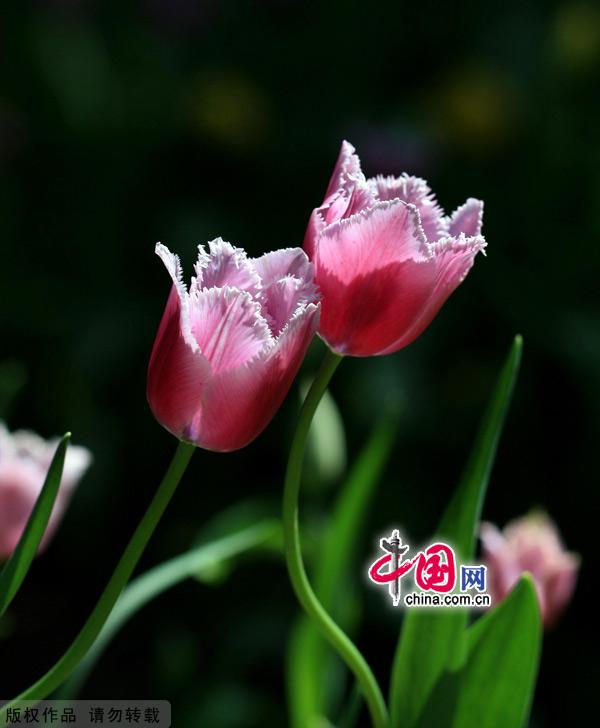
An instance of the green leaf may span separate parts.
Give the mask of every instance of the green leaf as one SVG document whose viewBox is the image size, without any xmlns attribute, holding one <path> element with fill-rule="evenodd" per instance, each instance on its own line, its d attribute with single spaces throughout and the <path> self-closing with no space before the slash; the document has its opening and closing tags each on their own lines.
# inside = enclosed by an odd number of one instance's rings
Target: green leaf
<svg viewBox="0 0 600 728">
<path fill-rule="evenodd" d="M 50 466 L 43 486 L 19 543 L 6 563 L 0 574 L 0 617 L 2 616 L 17 593 L 31 565 L 47 527 L 59 488 L 62 475 L 66 452 L 71 433 L 66 433 L 59 443 Z"/>
<path fill-rule="evenodd" d="M 188 578 L 194 577 L 207 568 L 214 568 L 227 564 L 238 555 L 261 546 L 273 538 L 274 534 L 280 531 L 280 524 L 276 521 L 269 519 L 262 520 L 211 542 L 205 543 L 152 569 L 134 580 L 123 592 L 93 645 L 71 676 L 57 693 L 56 698 L 67 700 L 74 699 L 94 666 L 112 639 L 135 614 L 156 597 Z"/>
<path fill-rule="evenodd" d="M 84 657 L 95 641 L 136 566 L 146 546 L 171 499 L 196 448 L 190 443 L 179 441 L 173 458 L 160 484 L 99 599 L 80 632 L 63 655 L 44 675 L 18 695 L 0 708 L 0 721 L 5 720 L 8 712 L 24 700 L 42 700 L 63 684 Z"/>
<path fill-rule="evenodd" d="M 278 523 L 280 515 L 276 506 L 261 498 L 253 498 L 235 503 L 214 516 L 201 528 L 195 545 L 199 546 L 211 544 L 236 533 L 244 532 L 257 524 L 268 522 Z M 207 585 L 217 586 L 225 581 L 235 567 L 238 559 L 247 555 L 247 551 L 243 550 L 227 559 L 223 559 L 218 551 L 215 552 L 216 558 L 212 560 L 208 558 L 202 560 L 194 576 L 199 581 Z M 269 537 L 262 540 L 251 549 L 254 555 L 259 549 L 262 555 L 276 556 L 279 560 L 282 553 L 282 528 L 272 528 Z"/>
<path fill-rule="evenodd" d="M 314 576 L 315 592 L 323 606 L 344 629 L 353 617 L 344 606 L 352 605 L 354 600 L 348 597 L 349 577 L 356 554 L 357 534 L 360 530 L 365 512 L 390 453 L 395 433 L 395 427 L 387 417 L 378 426 L 361 453 L 341 491 L 322 545 L 318 550 L 319 557 Z M 288 693 L 292 726 L 296 728 L 306 728 L 319 725 L 329 706 L 331 695 L 331 684 L 340 679 L 341 664 L 315 626 L 306 617 L 301 617 L 293 631 L 288 654 Z"/>
<path fill-rule="evenodd" d="M 465 632 L 468 616 L 467 610 L 453 609 L 442 610 L 409 610 L 406 614 L 400 639 L 395 655 L 391 681 L 390 702 L 392 726 L 411 728 L 416 725 L 430 695 L 443 672 L 447 669 L 459 666 L 464 659 L 466 650 Z M 521 359 L 522 339 L 516 336 L 493 393 L 461 481 L 441 521 L 437 535 L 454 546 L 459 561 L 468 562 L 473 558 L 477 529 L 481 516 L 481 511 L 502 428 L 509 406 Z"/>
<path fill-rule="evenodd" d="M 345 473 L 347 463 L 346 440 L 343 421 L 337 405 L 330 392 L 326 389 L 317 408 L 309 430 L 306 453 L 305 480 L 314 489 L 322 489 L 333 483 Z M 302 400 L 306 397 L 310 384 L 306 382 L 301 388 Z"/>
<path fill-rule="evenodd" d="M 534 583 L 529 575 L 524 575 L 512 592 L 505 600 L 478 620 L 468 631 L 468 654 L 467 661 L 461 672 L 460 688 L 452 728 L 471 728 L 476 725 L 480 728 L 521 728 L 527 724 L 537 675 L 542 637 L 541 617 Z"/>
<path fill-rule="evenodd" d="M 464 665 L 455 672 L 448 672 L 438 681 L 419 723 L 419 728 L 473 728 L 524 728 L 528 720 L 539 663 L 542 635 L 541 617 L 535 587 L 529 575 L 524 574 L 508 597 L 478 620 L 466 633 L 467 655 Z"/>
</svg>

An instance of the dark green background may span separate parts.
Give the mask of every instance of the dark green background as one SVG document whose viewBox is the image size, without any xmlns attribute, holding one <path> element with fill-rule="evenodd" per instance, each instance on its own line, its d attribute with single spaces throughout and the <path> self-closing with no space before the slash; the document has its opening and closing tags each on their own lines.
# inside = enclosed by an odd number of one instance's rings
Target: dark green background
<svg viewBox="0 0 600 728">
<path fill-rule="evenodd" d="M 537 726 L 585 725 L 596 702 L 596 618 L 591 599 L 597 531 L 597 439 L 600 403 L 598 301 L 600 161 L 599 129 L 600 10 L 590 2 L 334 2 L 314 4 L 290 0 L 243 2 L 42 0 L 2 3 L 0 18 L 0 389 L 4 416 L 11 427 L 30 427 L 49 437 L 71 428 L 75 441 L 92 449 L 95 459 L 52 546 L 38 561 L 13 608 L 0 645 L 0 691 L 6 699 L 38 677 L 64 650 L 89 612 L 170 458 L 175 442 L 152 418 L 145 401 L 145 365 L 171 283 L 152 249 L 158 239 L 180 253 L 190 274 L 197 244 L 219 236 L 254 253 L 301 243 L 309 211 L 319 203 L 343 137 L 357 145 L 367 174 L 410 172 L 427 177 L 447 211 L 471 195 L 484 199 L 488 251 L 421 339 L 392 357 L 344 362 L 332 389 L 347 425 L 351 453 L 357 451 L 389 401 L 401 403 L 397 445 L 360 540 L 356 579 L 360 581 L 379 534 L 393 523 L 402 524 L 414 541 L 427 537 L 455 485 L 500 362 L 517 331 L 526 340 L 523 370 L 491 484 L 484 517 L 500 523 L 542 504 L 558 522 L 569 547 L 583 554 L 584 565 L 575 599 L 557 629 L 547 636 L 532 723 Z M 146 609 L 114 644 L 94 675 L 84 698 L 170 698 L 178 726 L 285 726 L 284 648 L 297 609 L 281 562 L 274 560 L 241 566 L 218 588 L 188 582 Z M 260 496 L 276 509 L 298 397 L 294 390 L 270 428 L 247 449 L 228 456 L 199 452 L 143 561 L 145 567 L 187 549 L 209 517 L 241 498 Z M 365 611 L 359 642 L 386 684 L 399 616 L 382 608 L 382 596 L 364 587 Z M 332 493 L 314 490 L 304 498 L 305 518 L 327 514 Z M 310 375 L 321 353 L 317 342 L 304 368 Z"/>
</svg>

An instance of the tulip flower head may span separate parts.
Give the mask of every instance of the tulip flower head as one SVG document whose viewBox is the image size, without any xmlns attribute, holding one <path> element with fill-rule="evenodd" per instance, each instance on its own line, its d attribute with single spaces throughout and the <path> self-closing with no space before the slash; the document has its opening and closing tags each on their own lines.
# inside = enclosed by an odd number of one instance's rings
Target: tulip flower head
<svg viewBox="0 0 600 728">
<path fill-rule="evenodd" d="M 277 250 L 251 260 L 243 251 L 219 239 L 210 242 L 208 254 L 201 245 L 189 291 L 183 283 L 180 262 L 165 246 L 158 244 L 156 250 L 173 280 L 173 285 L 152 351 L 148 372 L 147 397 L 154 416 L 168 430 L 177 437 L 206 449 L 225 452 L 244 447 L 264 429 L 277 411 L 290 387 L 318 325 L 320 308 L 312 264 L 300 248 Z"/>
<path fill-rule="evenodd" d="M 42 488 L 57 445 L 58 441 L 46 441 L 32 432 L 22 431 L 11 433 L 0 422 L 0 561 L 8 558 L 18 543 L 24 530 Z M 91 454 L 85 447 L 69 446 L 66 453 L 61 483 L 47 529 L 40 545 L 40 551 L 48 544 L 66 508 L 75 487 L 91 463 Z"/>
<path fill-rule="evenodd" d="M 320 335 L 333 350 L 344 355 L 367 356 L 392 353 L 408 345 L 424 331 L 449 296 L 463 280 L 473 264 L 476 254 L 487 245 L 481 234 L 483 202 L 471 198 L 450 216 L 445 216 L 424 179 L 410 176 L 364 178 L 357 153 L 348 142 L 344 142 L 322 205 L 314 210 L 309 221 L 304 247 L 315 266 L 316 280 L 322 295 Z"/>
<path fill-rule="evenodd" d="M 514 520 L 501 532 L 491 523 L 483 523 L 480 532 L 484 558 L 488 567 L 488 588 L 494 601 L 500 601 L 511 591 L 523 572 L 527 571 L 531 574 L 535 585 L 543 621 L 546 626 L 553 625 L 570 600 L 575 588 L 579 566 L 579 556 L 565 550 L 555 524 L 546 514 L 536 513 Z"/>
</svg>

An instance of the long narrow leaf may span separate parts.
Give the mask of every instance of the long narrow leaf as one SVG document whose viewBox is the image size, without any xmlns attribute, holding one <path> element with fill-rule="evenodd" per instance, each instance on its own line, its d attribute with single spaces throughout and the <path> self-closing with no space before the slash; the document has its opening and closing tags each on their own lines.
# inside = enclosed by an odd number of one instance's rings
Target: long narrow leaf
<svg viewBox="0 0 600 728">
<path fill-rule="evenodd" d="M 468 615 L 464 609 L 441 610 L 411 610 L 406 615 L 393 666 L 390 696 L 391 718 L 392 726 L 411 728 L 416 725 L 429 696 L 444 670 L 458 666 L 464 658 L 466 646 L 465 633 Z M 503 424 L 508 410 L 521 359 L 522 339 L 518 335 L 514 340 L 489 404 L 464 474 L 438 529 L 438 536 L 450 542 L 456 549 L 459 560 L 468 561 L 473 558 L 476 531 Z"/>
<path fill-rule="evenodd" d="M 60 441 L 53 458 L 42 489 L 18 545 L 13 552 L 0 573 L 0 617 L 2 616 L 17 593 L 29 569 L 38 549 L 47 527 L 58 492 L 61 481 L 67 447 L 71 434 L 67 432 Z"/>
<path fill-rule="evenodd" d="M 349 615 L 341 613 L 340 603 L 349 603 L 347 588 L 348 577 L 356 552 L 357 534 L 360 529 L 364 514 L 390 453 L 395 433 L 395 427 L 387 417 L 379 424 L 358 458 L 343 488 L 336 504 L 330 525 L 320 548 L 314 576 L 315 591 L 324 607 L 346 628 Z M 301 616 L 293 633 L 288 654 L 288 691 L 292 725 L 296 728 L 307 728 L 327 712 L 331 683 L 323 678 L 334 678 L 335 669 L 338 664 L 336 658 L 319 632 L 308 619 Z"/>
<path fill-rule="evenodd" d="M 123 592 L 93 646 L 71 676 L 59 690 L 57 697 L 64 700 L 74 699 L 93 668 L 113 638 L 136 613 L 156 597 L 188 578 L 210 568 L 214 568 L 240 554 L 268 542 L 279 530 L 279 524 L 270 520 L 265 520 L 214 541 L 203 544 L 150 570 L 133 581 Z"/>
</svg>

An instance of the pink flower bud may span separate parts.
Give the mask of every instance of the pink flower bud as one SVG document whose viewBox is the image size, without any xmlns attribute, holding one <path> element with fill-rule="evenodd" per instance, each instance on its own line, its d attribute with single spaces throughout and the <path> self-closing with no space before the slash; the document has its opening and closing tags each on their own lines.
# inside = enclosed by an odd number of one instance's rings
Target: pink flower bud
<svg viewBox="0 0 600 728">
<path fill-rule="evenodd" d="M 8 558 L 18 543 L 24 530 L 44 483 L 46 475 L 59 441 L 46 441 L 32 432 L 20 431 L 11 434 L 0 422 L 0 561 Z M 40 551 L 46 546 L 55 530 L 67 506 L 74 488 L 91 463 L 91 454 L 85 447 L 69 446 L 66 455 L 61 483 L 48 526 L 40 546 Z"/>
<path fill-rule="evenodd" d="M 311 264 L 303 251 L 299 248 L 278 250 L 254 259 L 247 258 L 246 253 L 219 238 L 209 243 L 209 254 L 200 245 L 196 273 L 188 290 L 183 282 L 179 258 L 159 243 L 156 248 L 174 282 L 154 345 L 148 369 L 147 397 L 154 416 L 172 435 L 206 449 L 225 452 L 242 448 L 259 435 L 276 413 L 289 389 L 318 325 L 320 307 Z"/>
<path fill-rule="evenodd" d="M 344 142 L 322 205 L 314 210 L 309 221 L 304 247 L 315 266 L 316 280 L 322 295 L 322 311 L 319 333 L 332 349 L 341 354 L 360 356 L 388 354 L 403 348 L 417 338 L 431 322 L 445 301 L 467 275 L 477 253 L 487 246 L 481 234 L 483 203 L 471 198 L 449 217 L 445 216 L 425 181 L 412 176 L 364 178 L 357 153 L 348 142 Z"/>
<path fill-rule="evenodd" d="M 575 588 L 580 561 L 578 555 L 565 551 L 556 526 L 546 514 L 535 513 L 510 522 L 502 533 L 491 523 L 483 523 L 480 532 L 484 559 L 488 566 L 488 588 L 494 602 L 502 600 L 511 590 L 524 571 L 532 575 L 536 588 L 543 621 L 546 626 L 553 624 L 570 600 Z"/>
</svg>

